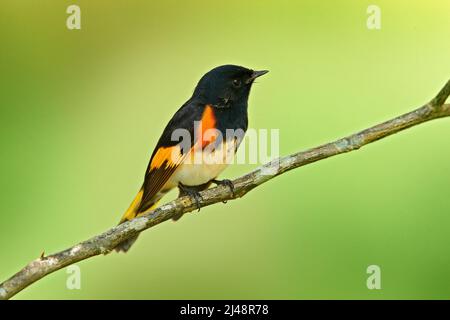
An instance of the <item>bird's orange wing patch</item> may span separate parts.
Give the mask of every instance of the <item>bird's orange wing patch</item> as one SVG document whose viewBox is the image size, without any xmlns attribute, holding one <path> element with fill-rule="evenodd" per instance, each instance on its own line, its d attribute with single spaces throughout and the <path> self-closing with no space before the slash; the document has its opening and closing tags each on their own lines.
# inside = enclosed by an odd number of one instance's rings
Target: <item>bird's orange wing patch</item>
<svg viewBox="0 0 450 320">
<path fill-rule="evenodd" d="M 174 146 L 170 147 L 160 147 L 152 157 L 144 183 L 143 196 L 138 211 L 139 213 L 148 210 L 154 203 L 154 198 L 163 188 L 166 183 L 170 178 L 177 168 L 183 161 L 186 155 L 181 154 L 180 146 Z"/>
<path fill-rule="evenodd" d="M 215 126 L 216 124 L 216 118 L 213 109 L 210 105 L 207 105 L 203 113 L 201 120 L 201 124 L 198 129 L 197 136 L 200 140 L 198 142 L 202 149 L 209 144 L 215 141 L 217 137 L 217 131 Z"/>
<path fill-rule="evenodd" d="M 152 159 L 150 164 L 149 171 L 162 167 L 162 166 L 169 167 L 177 165 L 178 162 L 182 156 L 180 150 L 181 149 L 177 146 L 174 146 L 170 147 L 160 147 L 154 155 Z"/>
</svg>

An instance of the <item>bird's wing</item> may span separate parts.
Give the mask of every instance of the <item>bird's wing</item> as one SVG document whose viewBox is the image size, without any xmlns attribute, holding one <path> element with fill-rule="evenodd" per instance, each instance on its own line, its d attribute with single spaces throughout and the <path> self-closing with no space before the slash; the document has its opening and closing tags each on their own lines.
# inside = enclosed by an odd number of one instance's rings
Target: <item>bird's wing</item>
<svg viewBox="0 0 450 320">
<path fill-rule="evenodd" d="M 143 191 L 142 200 L 139 205 L 138 212 L 143 212 L 149 209 L 154 203 L 154 197 L 164 186 L 176 170 L 190 154 L 194 147 L 199 141 L 193 141 L 196 139 L 201 141 L 201 146 L 204 147 L 203 134 L 208 129 L 214 128 L 215 124 L 215 118 L 211 106 L 201 106 L 188 102 L 178 110 L 166 127 L 153 153 L 147 169 L 143 186 Z M 172 139 L 172 134 L 176 129 L 181 129 L 189 133 L 190 142 L 188 150 L 181 146 L 180 141 Z M 195 128 L 194 122 L 202 120 L 201 131 L 194 135 Z"/>
</svg>

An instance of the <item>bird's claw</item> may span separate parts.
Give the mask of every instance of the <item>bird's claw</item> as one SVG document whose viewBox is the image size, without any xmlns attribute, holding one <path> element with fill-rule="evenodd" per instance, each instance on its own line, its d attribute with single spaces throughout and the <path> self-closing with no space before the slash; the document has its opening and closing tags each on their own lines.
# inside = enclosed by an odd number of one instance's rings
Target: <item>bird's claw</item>
<svg viewBox="0 0 450 320">
<path fill-rule="evenodd" d="M 234 199 L 235 196 L 234 185 L 232 181 L 228 179 L 219 180 L 215 180 L 215 179 L 211 181 L 217 185 L 224 185 L 228 187 L 229 187 L 230 190 Z"/>
<path fill-rule="evenodd" d="M 199 213 L 201 207 L 200 205 L 200 201 L 203 200 L 203 199 L 199 192 L 198 191 L 194 191 L 190 194 L 191 198 L 193 198 L 195 200 L 196 206 L 198 210 Z"/>
<path fill-rule="evenodd" d="M 193 202 L 195 201 L 196 208 L 197 208 L 199 212 L 201 207 L 200 205 L 200 201 L 204 200 L 203 199 L 200 193 L 196 190 L 192 189 L 180 184 L 179 186 L 183 193 L 183 194 L 189 196 L 192 200 L 193 198 Z"/>
</svg>

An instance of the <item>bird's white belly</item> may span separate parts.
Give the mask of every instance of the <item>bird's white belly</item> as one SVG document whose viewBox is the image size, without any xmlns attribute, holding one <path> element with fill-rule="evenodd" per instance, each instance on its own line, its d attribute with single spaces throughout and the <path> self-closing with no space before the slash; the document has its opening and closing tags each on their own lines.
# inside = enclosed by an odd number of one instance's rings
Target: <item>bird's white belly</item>
<svg viewBox="0 0 450 320">
<path fill-rule="evenodd" d="M 235 150 L 235 142 L 234 140 L 230 142 L 221 144 L 214 150 L 208 151 L 208 148 L 192 152 L 191 156 L 178 167 L 170 180 L 174 185 L 178 185 L 178 183 L 188 186 L 196 186 L 204 184 L 217 177 L 232 161 Z"/>
<path fill-rule="evenodd" d="M 174 182 L 177 181 L 177 182 L 187 186 L 195 186 L 204 184 L 217 177 L 227 166 L 227 164 L 182 164 L 177 170 L 174 176 Z"/>
</svg>

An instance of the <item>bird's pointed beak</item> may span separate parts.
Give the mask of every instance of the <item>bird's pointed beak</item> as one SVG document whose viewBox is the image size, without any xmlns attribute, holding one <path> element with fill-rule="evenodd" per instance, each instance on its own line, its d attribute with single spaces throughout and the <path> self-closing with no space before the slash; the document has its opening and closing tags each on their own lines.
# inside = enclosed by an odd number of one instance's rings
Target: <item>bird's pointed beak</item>
<svg viewBox="0 0 450 320">
<path fill-rule="evenodd" d="M 247 81 L 247 83 L 249 83 L 253 81 L 257 78 L 269 72 L 268 70 L 261 70 L 259 71 L 253 71 L 252 75 L 251 76 Z"/>
</svg>

